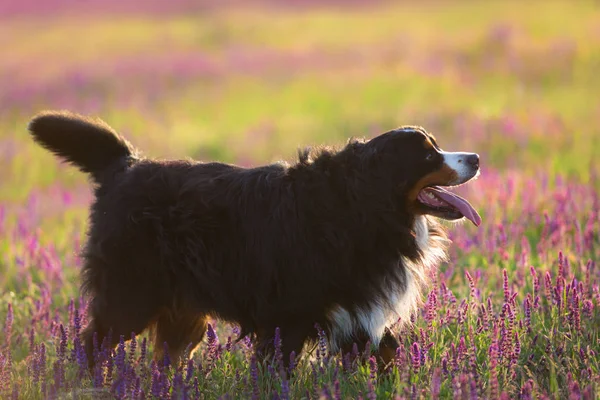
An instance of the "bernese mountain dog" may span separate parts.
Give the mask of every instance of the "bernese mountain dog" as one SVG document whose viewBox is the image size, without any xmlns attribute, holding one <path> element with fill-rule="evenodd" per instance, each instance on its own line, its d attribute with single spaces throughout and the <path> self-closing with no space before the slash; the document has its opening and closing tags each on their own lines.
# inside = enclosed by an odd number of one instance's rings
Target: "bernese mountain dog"
<svg viewBox="0 0 600 400">
<path fill-rule="evenodd" d="M 103 121 L 64 111 L 46 111 L 35 116 L 27 127 L 37 143 L 89 175 L 94 186 L 94 200 L 91 205 L 88 236 L 82 254 L 82 293 L 89 296 L 89 323 L 82 333 L 90 368 L 94 365 L 94 339 L 116 345 L 121 335 L 139 334 L 149 328 L 154 341 L 154 357 L 160 361 L 166 348 L 172 361 L 198 346 L 206 332 L 208 316 L 240 326 L 240 338 L 250 335 L 260 360 L 272 354 L 275 331 L 279 328 L 285 361 L 293 350 L 297 356 L 306 352 L 305 344 L 317 338 L 317 323 L 326 336 L 332 353 L 350 352 L 355 344 L 361 348 L 370 343 L 383 365 L 392 361 L 398 343 L 389 328 L 397 322 L 408 322 L 419 303 L 431 270 L 446 258 L 449 241 L 440 220 L 468 219 L 478 226 L 482 219 L 467 201 L 442 187 L 461 185 L 479 174 L 479 155 L 472 153 L 442 151 L 433 135 L 418 126 L 403 126 L 368 140 L 351 140 L 341 149 L 324 148 L 301 150 L 297 161 L 247 168 L 216 162 L 198 162 L 190 160 L 156 160 L 143 157 L 138 150 Z"/>
</svg>

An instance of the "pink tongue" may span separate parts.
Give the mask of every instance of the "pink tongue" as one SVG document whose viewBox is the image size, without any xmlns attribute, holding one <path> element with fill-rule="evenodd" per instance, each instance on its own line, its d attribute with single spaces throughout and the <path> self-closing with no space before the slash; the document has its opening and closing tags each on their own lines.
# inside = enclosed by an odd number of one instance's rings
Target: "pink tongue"
<svg viewBox="0 0 600 400">
<path fill-rule="evenodd" d="M 437 187 L 429 187 L 424 190 L 429 190 L 435 193 L 438 197 L 454 207 L 460 211 L 463 215 L 465 217 L 471 221 L 474 225 L 479 226 L 481 222 L 481 218 L 475 209 L 471 206 L 469 202 L 461 197 L 444 189 L 440 187 L 436 186 Z"/>
</svg>

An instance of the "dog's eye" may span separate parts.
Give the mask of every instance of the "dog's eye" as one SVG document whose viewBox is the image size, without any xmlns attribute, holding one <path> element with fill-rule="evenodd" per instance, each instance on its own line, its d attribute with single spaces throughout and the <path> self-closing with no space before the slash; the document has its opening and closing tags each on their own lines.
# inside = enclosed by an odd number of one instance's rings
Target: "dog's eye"
<svg viewBox="0 0 600 400">
<path fill-rule="evenodd" d="M 428 161 L 429 161 L 433 160 L 436 154 L 435 151 L 431 150 L 433 151 L 429 151 L 426 155 L 425 159 Z"/>
</svg>

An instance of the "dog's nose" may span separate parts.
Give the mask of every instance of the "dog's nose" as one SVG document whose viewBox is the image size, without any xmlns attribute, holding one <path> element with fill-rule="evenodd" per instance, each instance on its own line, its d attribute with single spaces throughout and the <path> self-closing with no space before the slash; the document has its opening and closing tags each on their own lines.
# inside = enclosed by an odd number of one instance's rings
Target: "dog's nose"
<svg viewBox="0 0 600 400">
<path fill-rule="evenodd" d="M 479 158 L 478 154 L 472 154 L 467 157 L 467 163 L 476 168 L 480 167 L 479 166 Z"/>
</svg>

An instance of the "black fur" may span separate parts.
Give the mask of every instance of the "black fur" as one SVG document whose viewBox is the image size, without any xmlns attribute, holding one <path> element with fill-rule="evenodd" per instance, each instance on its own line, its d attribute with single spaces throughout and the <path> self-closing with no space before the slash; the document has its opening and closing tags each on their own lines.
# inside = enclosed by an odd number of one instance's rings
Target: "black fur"
<svg viewBox="0 0 600 400">
<path fill-rule="evenodd" d="M 105 174 L 117 163 L 121 163 L 134 155 L 135 151 L 129 142 L 120 136 L 110 127 L 101 120 L 80 116 L 75 117 L 67 112 L 45 112 L 37 115 L 29 124 L 29 129 L 35 141 L 43 147 L 77 167 L 83 172 L 91 174 L 96 182 L 101 183 Z"/>
<path fill-rule="evenodd" d="M 89 237 L 84 253 L 82 290 L 91 297 L 90 323 L 83 334 L 91 365 L 93 364 L 92 334 L 97 331 L 99 343 L 112 328 L 112 345 L 122 336 L 153 328 L 157 357 L 161 357 L 162 344 L 167 341 L 171 357 L 178 357 L 190 342 L 194 348 L 204 337 L 207 315 L 238 324 L 244 335 L 252 333 L 259 354 L 268 354 L 275 328 L 280 327 L 284 353 L 300 352 L 304 343 L 316 335 L 315 322 L 330 334 L 333 326 L 328 316 L 333 306 L 341 306 L 352 313 L 387 295 L 390 289 L 406 290 L 409 259 L 420 274 L 427 266 L 420 260 L 427 255 L 416 244 L 414 200 L 407 196 L 423 178 L 441 168 L 438 162 L 424 162 L 423 140 L 429 135 L 420 128 L 391 131 L 367 142 L 352 141 L 339 151 L 328 149 L 302 151 L 294 165 L 276 164 L 247 169 L 227 164 L 186 161 L 155 161 L 138 156 L 131 145 L 103 123 L 65 112 L 40 114 L 28 125 L 36 141 L 94 177 L 97 195 L 91 207 Z M 431 245 L 443 248 L 444 230 L 432 217 L 427 219 Z M 351 337 L 339 340 L 339 347 L 348 351 L 354 342 L 364 345 L 370 338 L 358 328 Z M 389 332 L 380 345 L 387 348 L 386 362 L 397 344 Z"/>
</svg>

